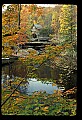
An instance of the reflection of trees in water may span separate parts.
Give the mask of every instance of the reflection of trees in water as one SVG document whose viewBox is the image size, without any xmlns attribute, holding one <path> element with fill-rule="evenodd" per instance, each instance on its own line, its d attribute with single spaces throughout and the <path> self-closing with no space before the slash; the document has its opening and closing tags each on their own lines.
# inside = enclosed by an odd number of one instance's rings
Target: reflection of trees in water
<svg viewBox="0 0 82 120">
<path fill-rule="evenodd" d="M 5 65 L 2 69 L 3 70 L 5 74 L 9 75 L 11 77 L 13 75 L 19 77 L 24 77 L 26 74 L 27 73 L 26 68 L 25 66 L 20 63 L 22 62 L 15 62 L 9 65 Z"/>
<path fill-rule="evenodd" d="M 58 80 L 57 83 L 59 82 L 59 84 L 62 84 L 65 86 L 65 90 L 67 90 L 77 86 L 77 72 L 78 71 L 74 70 L 70 72 L 69 73 L 67 69 L 66 71 L 61 71 L 62 75 L 60 78 L 62 81 L 62 83 L 60 83 Z"/>
<path fill-rule="evenodd" d="M 68 71 L 62 71 L 64 70 L 61 71 L 57 68 L 55 67 L 54 69 L 44 64 L 45 65 L 43 65 L 35 72 L 38 76 L 38 78 L 44 78 L 57 80 L 57 82 L 56 83 L 61 85 L 59 86 L 64 85 L 66 89 L 66 90 L 76 86 L 77 76 L 77 71 L 73 71 L 69 73 Z M 19 77 L 25 78 L 23 77 L 27 76 L 25 75 L 28 74 L 28 66 L 24 64 L 20 63 L 22 62 L 17 61 L 11 64 L 9 65 L 11 66 L 4 66 L 2 69 L 6 75 L 10 75 L 8 76 L 12 77 L 12 75 Z M 60 77 L 59 74 L 62 73 L 62 78 L 61 78 Z M 59 80 L 61 79 L 62 80 L 61 84 L 59 81 Z"/>
<path fill-rule="evenodd" d="M 27 75 L 27 67 L 21 64 L 23 63 L 20 62 L 18 62 L 12 65 L 12 71 L 13 75 L 19 77 L 23 77 L 21 78 L 25 77 L 26 73 Z"/>
<path fill-rule="evenodd" d="M 2 67 L 2 72 L 3 70 L 5 74 L 9 74 L 9 66 L 6 66 L 6 65 Z"/>
<path fill-rule="evenodd" d="M 41 78 L 55 79 L 57 80 L 59 77 L 59 70 L 56 68 L 52 69 L 52 68 L 43 64 L 39 69 L 40 70 L 36 71 L 36 74 L 38 74 L 38 77 Z"/>
<path fill-rule="evenodd" d="M 68 78 L 66 79 L 64 79 L 64 84 L 66 80 L 67 85 L 66 83 L 66 89 L 69 89 L 75 87 L 77 83 L 77 71 L 74 71 L 70 73 L 69 76 L 65 76 Z M 65 77 L 64 76 L 64 78 L 65 78 Z"/>
<path fill-rule="evenodd" d="M 11 67 L 8 66 L 4 66 L 3 71 L 5 71 L 5 73 L 9 75 L 10 72 L 10 77 L 13 73 L 14 76 L 23 77 L 21 78 L 25 77 L 28 72 L 28 68 L 27 65 L 23 64 L 22 63 L 22 62 L 17 61 L 13 63 L 9 66 Z M 58 79 L 59 74 L 59 70 L 57 68 L 53 69 L 48 66 L 47 67 L 44 63 L 35 73 L 37 74 L 39 78 L 47 78 Z"/>
</svg>

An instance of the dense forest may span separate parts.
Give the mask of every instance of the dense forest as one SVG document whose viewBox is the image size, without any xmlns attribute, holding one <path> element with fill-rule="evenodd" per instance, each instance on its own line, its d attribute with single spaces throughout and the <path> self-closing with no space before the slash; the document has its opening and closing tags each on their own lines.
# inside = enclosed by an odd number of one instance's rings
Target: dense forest
<svg viewBox="0 0 82 120">
<path fill-rule="evenodd" d="M 65 85 L 69 84 L 73 84 L 73 80 L 74 81 L 74 85 L 70 86 L 68 91 L 68 89 L 63 94 L 59 91 L 51 95 L 47 95 L 46 93 L 40 93 L 34 94 L 30 97 L 23 95 L 16 91 L 13 95 L 14 96 L 20 96 L 13 99 L 16 99 L 14 100 L 13 100 L 12 104 L 9 103 L 12 98 L 9 99 L 2 107 L 2 114 L 9 115 L 7 114 L 13 115 L 11 114 L 22 115 L 20 114 L 27 115 L 50 115 L 61 116 L 67 115 L 71 116 L 76 115 L 76 107 L 77 109 L 76 100 L 76 95 L 77 65 L 77 7 L 76 5 L 68 4 L 69 5 L 63 4 L 58 4 L 54 7 L 42 7 L 38 6 L 35 4 L 12 4 L 7 7 L 7 9 L 2 14 L 2 57 L 10 57 L 14 51 L 12 47 L 18 48 L 18 43 L 22 44 L 28 42 L 30 42 L 32 37 L 31 29 L 34 23 L 35 24 L 40 24 L 42 27 L 39 34 L 44 37 L 49 37 L 52 44 L 48 45 L 47 44 L 41 54 L 37 55 L 36 53 L 37 51 L 36 50 L 32 51 L 25 57 L 20 57 L 18 60 L 22 62 L 22 66 L 25 65 L 27 66 L 27 75 L 30 79 L 30 76 L 34 78 L 38 77 L 37 76 L 34 72 L 38 69 L 34 66 L 38 64 L 41 65 L 45 62 L 48 65 L 53 69 L 57 67 L 62 71 L 60 75 L 60 80 L 56 82 L 64 83 Z M 14 88 L 9 92 L 9 90 L 11 86 L 7 86 L 9 87 L 7 88 L 2 89 L 2 103 L 11 93 L 11 92 Z M 13 84 L 19 84 L 22 79 L 22 78 L 17 79 L 19 80 L 16 79 Z M 3 9 L 5 5 L 3 4 Z M 69 95 L 73 97 L 68 97 Z M 43 101 L 42 103 L 38 101 Z M 56 103 L 58 104 L 53 104 Z"/>
</svg>

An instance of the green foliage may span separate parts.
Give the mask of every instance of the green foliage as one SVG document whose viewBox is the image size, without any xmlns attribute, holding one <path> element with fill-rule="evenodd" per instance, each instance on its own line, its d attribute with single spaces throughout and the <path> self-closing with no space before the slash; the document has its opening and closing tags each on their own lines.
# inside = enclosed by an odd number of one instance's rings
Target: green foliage
<svg viewBox="0 0 82 120">
<path fill-rule="evenodd" d="M 42 29 L 41 28 L 40 35 L 44 37 L 46 36 L 50 36 L 48 35 L 53 33 L 53 31 L 51 27 L 46 27 Z"/>
<path fill-rule="evenodd" d="M 61 13 L 59 18 L 60 22 L 60 27 L 59 32 L 61 35 L 61 36 L 63 39 L 71 41 L 76 40 L 76 34 L 77 30 L 76 32 L 77 27 L 76 29 L 77 25 L 77 17 L 76 19 L 77 15 L 76 17 L 77 13 L 76 11 L 77 7 L 76 5 L 63 5 L 61 9 Z"/>
<path fill-rule="evenodd" d="M 31 95 L 25 95 L 21 94 L 17 89 L 8 100 L 2 107 L 1 109 L 2 115 L 49 115 L 62 116 L 69 115 L 67 116 L 72 116 L 76 115 L 76 111 L 77 107 L 76 99 L 68 99 L 67 97 L 63 97 L 63 95 L 61 91 L 60 90 L 56 90 L 55 89 L 54 94 L 48 94 L 45 92 L 40 92 L 42 91 L 36 92 L 35 92 Z M 16 79 L 15 77 L 15 80 L 11 82 L 11 87 L 9 84 L 8 86 L 9 80 L 6 80 L 4 84 L 2 84 L 2 99 L 1 103 L 3 103 L 5 99 L 7 99 L 10 94 L 11 94 L 14 89 L 14 87 L 15 87 L 19 84 L 22 79 L 17 77 Z M 22 84 L 20 85 L 24 85 L 27 81 L 28 80 L 23 80 Z M 41 80 L 45 82 L 48 79 L 43 79 Z M 56 80 L 51 80 L 50 78 L 50 81 L 52 81 L 56 82 Z M 53 86 L 55 84 L 54 82 Z"/>
<path fill-rule="evenodd" d="M 57 39 L 58 39 L 59 33 L 60 23 L 59 18 L 61 13 L 60 9 L 61 11 L 61 6 L 59 5 L 55 7 L 53 12 L 52 13 L 52 18 L 51 25 L 54 30 L 54 34 Z"/>
<path fill-rule="evenodd" d="M 51 115 L 60 116 L 60 115 L 62 116 L 67 115 L 72 116 L 76 115 L 76 100 L 72 99 L 67 99 L 62 97 L 58 94 L 56 93 L 55 95 L 55 93 L 51 95 L 48 94 L 44 92 L 43 93 L 41 92 L 37 92 L 37 94 L 34 93 L 34 94 L 30 96 L 26 96 L 22 95 L 19 96 L 19 93 L 17 92 L 14 94 L 13 94 L 12 98 L 9 100 L 7 102 L 2 108 L 1 110 L 3 115 Z M 16 96 L 18 97 L 13 97 Z M 5 94 L 4 95 L 5 97 Z"/>
</svg>

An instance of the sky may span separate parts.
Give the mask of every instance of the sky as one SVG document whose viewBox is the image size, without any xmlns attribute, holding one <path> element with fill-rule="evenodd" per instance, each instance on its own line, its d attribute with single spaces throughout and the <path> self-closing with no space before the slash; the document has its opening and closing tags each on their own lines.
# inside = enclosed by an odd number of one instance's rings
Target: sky
<svg viewBox="0 0 82 120">
<path fill-rule="evenodd" d="M 36 4 L 36 5 L 44 7 L 55 7 L 57 5 L 55 4 Z M 8 8 L 6 7 L 12 4 L 10 4 L 5 4 L 4 10 L 2 7 L 2 12 L 3 12 Z"/>
<path fill-rule="evenodd" d="M 57 5 L 55 4 L 37 4 L 38 6 L 47 7 L 55 7 Z"/>
</svg>

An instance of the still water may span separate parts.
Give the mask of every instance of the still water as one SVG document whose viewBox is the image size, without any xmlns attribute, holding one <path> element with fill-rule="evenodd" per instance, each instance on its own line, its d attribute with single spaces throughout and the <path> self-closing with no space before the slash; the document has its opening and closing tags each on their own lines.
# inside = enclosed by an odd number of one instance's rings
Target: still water
<svg viewBox="0 0 82 120">
<path fill-rule="evenodd" d="M 42 92 L 46 91 L 46 93 L 50 94 L 54 93 L 54 90 L 58 90 L 57 84 L 56 86 L 52 86 L 53 82 L 46 81 L 46 82 L 39 81 L 35 78 L 30 78 L 28 79 L 29 85 L 27 82 L 24 86 L 20 86 L 19 90 L 22 91 L 20 92 L 28 95 L 32 95 L 31 94 L 36 91 L 37 92 L 41 91 Z"/>
<path fill-rule="evenodd" d="M 38 75 L 38 78 L 28 78 L 26 77 L 25 79 L 29 82 L 25 82 L 24 85 L 21 86 L 21 84 L 18 89 L 21 93 L 25 94 L 30 95 L 34 92 L 38 92 L 39 91 L 44 92 L 44 91 L 49 94 L 53 94 L 54 92 L 54 90 L 56 90 L 60 89 L 58 85 L 53 83 L 53 82 L 48 80 L 53 79 L 58 79 L 59 76 L 57 75 L 59 74 L 57 70 L 54 70 L 49 67 L 48 67 L 44 65 L 35 73 Z M 25 64 L 25 66 L 20 63 L 22 62 L 17 61 L 9 65 L 7 65 L 2 67 L 2 83 L 5 83 L 6 80 L 11 79 L 12 79 L 13 82 L 15 78 L 18 77 L 24 78 L 26 74 L 27 74 L 27 68 Z M 43 81 L 39 79 L 41 78 L 45 79 L 46 77 L 46 81 Z M 7 85 L 6 86 L 7 88 Z"/>
</svg>

